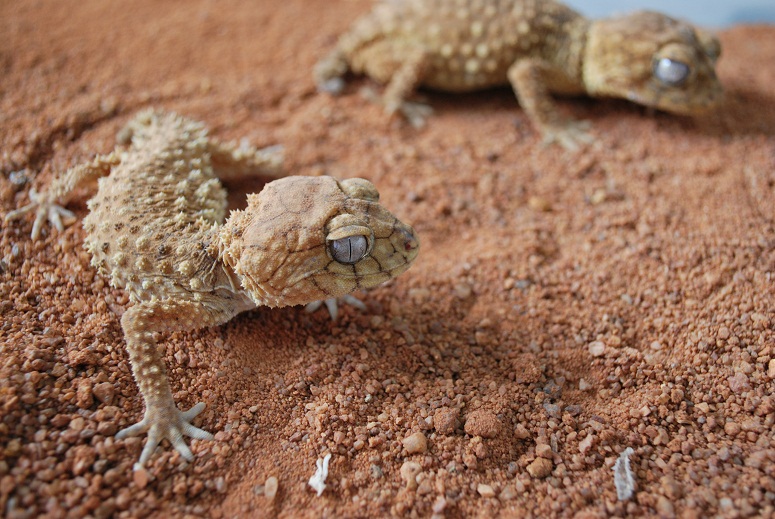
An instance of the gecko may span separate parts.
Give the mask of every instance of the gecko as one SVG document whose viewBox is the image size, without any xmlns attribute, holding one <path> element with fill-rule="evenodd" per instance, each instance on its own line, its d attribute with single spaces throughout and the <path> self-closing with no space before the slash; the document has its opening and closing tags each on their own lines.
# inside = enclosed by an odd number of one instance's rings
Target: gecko
<svg viewBox="0 0 775 519">
<path fill-rule="evenodd" d="M 455 93 L 468 92 L 510 84 L 530 121 L 547 142 L 557 142 L 569 150 L 591 141 L 587 122 L 562 117 L 551 95 L 582 95 L 621 98 L 655 109 L 688 116 L 709 110 L 721 100 L 723 91 L 714 69 L 721 50 L 719 40 L 709 32 L 657 12 L 645 11 L 595 20 L 589 19 L 563 4 L 550 0 L 383 0 L 342 34 L 333 49 L 314 65 L 313 76 L 319 92 L 342 93 L 346 73 L 364 74 L 387 86 L 380 100 L 388 114 L 401 113 L 415 126 L 421 127 L 431 108 L 406 99 L 419 87 Z"/>
<path fill-rule="evenodd" d="M 144 466 L 164 438 L 189 462 L 194 457 L 183 436 L 210 440 L 214 436 L 190 423 L 206 406 L 201 401 L 185 412 L 177 409 L 154 333 L 186 331 L 223 324 L 238 314 L 260 306 L 281 307 L 335 298 L 391 280 L 408 269 L 419 253 L 419 241 L 412 227 L 402 222 L 379 203 L 379 193 L 371 182 L 357 177 L 339 181 L 331 177 L 286 176 L 267 183 L 260 192 L 247 195 L 247 208 L 227 213 L 226 191 L 220 181 L 260 172 L 276 172 L 282 160 L 279 151 L 223 142 L 210 137 L 204 125 L 169 112 L 145 111 L 136 115 L 119 135 L 129 145 L 79 165 L 54 178 L 46 191 L 31 194 L 31 203 L 6 215 L 7 220 L 20 219 L 24 213 L 35 212 L 32 239 L 38 239 L 47 220 L 61 231 L 75 216 L 64 207 L 77 187 L 98 179 L 97 193 L 88 202 L 89 214 L 83 219 L 86 249 L 92 254 L 91 264 L 115 286 L 128 292 L 130 304 L 120 320 L 133 373 L 146 407 L 141 421 L 118 432 L 117 439 L 146 434 L 148 438 L 135 468 Z"/>
</svg>

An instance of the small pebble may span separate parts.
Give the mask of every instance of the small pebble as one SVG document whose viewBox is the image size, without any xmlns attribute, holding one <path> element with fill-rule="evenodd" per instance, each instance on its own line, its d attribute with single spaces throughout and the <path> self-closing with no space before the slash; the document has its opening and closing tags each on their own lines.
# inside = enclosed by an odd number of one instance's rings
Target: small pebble
<svg viewBox="0 0 775 519">
<path fill-rule="evenodd" d="M 150 479 L 149 474 L 145 468 L 136 468 L 133 472 L 133 480 L 136 486 L 140 489 L 144 489 L 147 485 Z"/>
<path fill-rule="evenodd" d="M 561 411 L 560 406 L 556 404 L 544 403 L 543 406 L 548 416 L 554 418 L 560 418 L 562 414 Z"/>
<path fill-rule="evenodd" d="M 586 454 L 591 448 L 595 439 L 595 436 L 590 434 L 583 439 L 579 444 L 579 450 L 582 454 Z"/>
<path fill-rule="evenodd" d="M 673 505 L 665 496 L 659 496 L 657 500 L 656 506 L 656 510 L 660 518 L 667 519 L 675 517 L 675 513 Z"/>
<path fill-rule="evenodd" d="M 115 388 L 113 384 L 109 382 L 104 382 L 95 385 L 93 389 L 93 393 L 96 398 L 102 403 L 108 405 L 112 404 L 115 393 Z"/>
<path fill-rule="evenodd" d="M 740 433 L 741 429 L 740 425 L 735 422 L 730 421 L 724 425 L 724 429 L 725 433 L 731 437 L 733 437 Z"/>
<path fill-rule="evenodd" d="M 522 424 L 520 422 L 515 428 L 514 432 L 514 436 L 518 439 L 522 440 L 526 439 L 530 437 L 530 433 L 526 427 Z"/>
<path fill-rule="evenodd" d="M 492 486 L 485 484 L 480 483 L 477 487 L 477 492 L 483 497 L 488 498 L 495 497 L 495 492 Z"/>
<path fill-rule="evenodd" d="M 551 473 L 553 466 L 552 461 L 546 458 L 537 458 L 527 466 L 526 470 L 533 478 L 540 479 L 547 477 Z"/>
<path fill-rule="evenodd" d="M 548 212 L 552 210 L 552 205 L 550 201 L 542 197 L 536 196 L 531 196 L 528 200 L 528 206 L 533 210 L 539 212 Z"/>
<path fill-rule="evenodd" d="M 413 490 L 417 488 L 417 475 L 419 475 L 422 469 L 419 463 L 412 461 L 407 461 L 403 463 L 400 469 L 400 473 L 401 477 L 406 483 L 407 489 Z"/>
<path fill-rule="evenodd" d="M 606 201 L 607 197 L 607 193 L 605 189 L 601 188 L 597 188 L 592 194 L 589 199 L 590 203 L 593 205 L 598 205 Z"/>
<path fill-rule="evenodd" d="M 464 427 L 465 432 L 472 436 L 480 436 L 484 438 L 493 438 L 497 436 L 501 429 L 502 424 L 495 414 L 486 410 L 477 410 L 468 414 Z"/>
<path fill-rule="evenodd" d="M 588 347 L 590 354 L 594 357 L 598 357 L 602 356 L 605 352 L 605 344 L 601 341 L 594 341 L 589 343 Z"/>
<path fill-rule="evenodd" d="M 466 284 L 460 283 L 453 287 L 454 292 L 457 298 L 462 299 L 466 299 L 471 296 L 472 292 L 472 288 Z"/>
<path fill-rule="evenodd" d="M 513 499 L 517 494 L 515 487 L 512 485 L 507 485 L 501 492 L 499 496 L 500 500 L 507 501 Z"/>
<path fill-rule="evenodd" d="M 581 406 L 574 404 L 565 407 L 563 411 L 573 416 L 577 416 L 581 414 L 582 410 Z"/>
<path fill-rule="evenodd" d="M 660 484 L 664 494 L 668 499 L 675 500 L 680 499 L 683 495 L 683 489 L 680 483 L 670 476 L 663 476 L 660 480 Z"/>
<path fill-rule="evenodd" d="M 373 464 L 370 467 L 370 475 L 372 479 L 376 480 L 380 479 L 384 477 L 384 473 L 382 469 L 379 465 Z"/>
<path fill-rule="evenodd" d="M 447 502 L 444 496 L 438 496 L 434 502 L 433 507 L 432 505 L 432 510 L 434 514 L 441 514 L 445 509 L 447 505 Z"/>
<path fill-rule="evenodd" d="M 737 372 L 732 376 L 727 379 L 728 384 L 730 389 L 735 393 L 739 393 L 748 391 L 751 389 L 748 377 L 742 372 Z"/>
<path fill-rule="evenodd" d="M 87 379 L 81 379 L 78 384 L 76 395 L 76 405 L 82 409 L 90 409 L 93 403 L 93 389 L 91 381 Z"/>
<path fill-rule="evenodd" d="M 459 426 L 459 412 L 457 408 L 443 407 L 436 411 L 433 417 L 433 422 L 435 430 L 439 433 L 445 435 L 452 435 Z"/>
<path fill-rule="evenodd" d="M 419 432 L 415 432 L 407 437 L 402 441 L 403 446 L 410 455 L 412 454 L 423 453 L 427 451 L 427 440 L 423 433 Z"/>
<path fill-rule="evenodd" d="M 552 449 L 550 445 L 546 444 L 537 444 L 535 450 L 536 456 L 548 459 L 552 459 L 553 455 Z"/>
<path fill-rule="evenodd" d="M 274 500 L 277 493 L 279 487 L 279 483 L 277 477 L 271 475 L 266 481 L 264 487 L 264 495 L 270 500 Z"/>
</svg>

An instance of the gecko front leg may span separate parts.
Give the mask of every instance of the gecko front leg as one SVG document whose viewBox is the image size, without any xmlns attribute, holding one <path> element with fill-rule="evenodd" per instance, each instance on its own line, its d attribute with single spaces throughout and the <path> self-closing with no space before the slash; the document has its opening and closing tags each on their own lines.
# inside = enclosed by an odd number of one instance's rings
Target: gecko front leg
<svg viewBox="0 0 775 519">
<path fill-rule="evenodd" d="M 403 52 L 405 56 L 403 61 L 392 77 L 385 90 L 383 97 L 386 112 L 390 115 L 399 111 L 406 118 L 413 127 L 418 128 L 423 126 L 427 117 L 433 112 L 430 106 L 420 103 L 407 101 L 407 97 L 421 84 L 422 78 L 428 66 L 428 57 L 425 51 L 419 47 L 413 47 Z"/>
<path fill-rule="evenodd" d="M 520 104 L 541 133 L 546 144 L 556 142 L 566 149 L 572 151 L 577 149 L 581 146 L 592 142 L 592 136 L 587 132 L 588 122 L 562 118 L 550 94 L 549 84 L 552 73 L 551 66 L 539 59 L 531 58 L 527 58 L 516 61 L 508 70 L 508 77 Z"/>
<path fill-rule="evenodd" d="M 114 152 L 107 155 L 99 155 L 90 162 L 71 168 L 56 178 L 48 189 L 40 193 L 30 190 L 30 203 L 22 208 L 9 212 L 5 217 L 6 222 L 18 219 L 26 213 L 34 211 L 36 216 L 32 226 L 31 237 L 33 241 L 37 240 L 46 220 L 60 232 L 64 231 L 64 227 L 75 221 L 75 214 L 63 207 L 68 202 L 74 190 L 110 173 L 111 169 L 120 162 L 118 154 Z"/>
<path fill-rule="evenodd" d="M 180 411 L 175 404 L 169 384 L 164 363 L 154 338 L 154 333 L 194 329 L 223 323 L 234 315 L 234 311 L 218 310 L 219 305 L 215 304 L 206 306 L 197 302 L 154 299 L 136 304 L 124 313 L 121 323 L 126 339 L 133 374 L 144 400 L 146 409 L 143 419 L 136 424 L 124 429 L 117 434 L 117 440 L 147 432 L 148 438 L 137 465 L 144 466 L 162 440 L 167 439 L 187 461 L 192 461 L 194 456 L 183 438 L 184 435 L 195 439 L 212 440 L 212 434 L 194 426 L 190 422 L 204 409 L 205 404 L 200 402 L 187 411 Z"/>
</svg>

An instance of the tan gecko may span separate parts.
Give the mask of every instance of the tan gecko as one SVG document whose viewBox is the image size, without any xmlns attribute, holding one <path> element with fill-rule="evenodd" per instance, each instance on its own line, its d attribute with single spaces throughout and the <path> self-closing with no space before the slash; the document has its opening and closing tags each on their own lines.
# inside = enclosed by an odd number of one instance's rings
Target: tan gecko
<svg viewBox="0 0 775 519">
<path fill-rule="evenodd" d="M 401 222 L 378 203 L 379 193 L 369 181 L 357 178 L 338 181 L 329 177 L 287 177 L 268 183 L 260 193 L 248 195 L 247 209 L 232 212 L 226 221 L 226 193 L 219 180 L 279 168 L 279 153 L 220 143 L 209 137 L 202 125 L 169 113 L 143 112 L 130 122 L 124 136 L 131 139 L 131 146 L 73 168 L 55 179 L 47 192 L 33 195 L 31 204 L 6 216 L 12 220 L 31 210 L 36 212 L 32 238 L 37 238 L 46 219 L 62 230 L 62 219 L 72 219 L 72 213 L 63 208 L 75 187 L 100 176 L 98 191 L 88 203 L 90 212 L 84 220 L 87 248 L 93 256 L 91 263 L 115 285 L 128 291 L 131 303 L 121 319 L 133 373 L 145 401 L 145 414 L 142 421 L 117 433 L 119 439 L 148 432 L 148 438 L 139 460 L 139 467 L 146 463 L 159 443 L 166 438 L 189 462 L 194 458 L 182 435 L 209 440 L 213 435 L 189 423 L 205 408 L 203 402 L 182 413 L 175 404 L 154 333 L 194 329 L 222 324 L 241 312 L 260 306 L 278 307 L 337 297 L 390 280 L 408 269 L 419 252 L 419 243 L 412 228 Z"/>
<path fill-rule="evenodd" d="M 662 14 L 644 11 L 608 19 L 590 20 L 562 4 L 551 0 L 387 0 L 381 2 L 340 37 L 334 49 L 314 66 L 314 77 L 319 90 L 338 94 L 344 87 L 343 77 L 349 70 L 387 84 L 382 100 L 388 113 L 402 112 L 415 126 L 421 125 L 430 108 L 405 100 L 418 86 L 449 92 L 467 92 L 510 83 L 521 105 L 546 141 L 557 141 L 568 149 L 590 140 L 581 123 L 562 119 L 550 94 L 623 98 L 650 107 L 678 114 L 696 114 L 713 106 L 721 99 L 722 89 L 713 68 L 721 50 L 718 40 L 709 33 Z"/>
</svg>

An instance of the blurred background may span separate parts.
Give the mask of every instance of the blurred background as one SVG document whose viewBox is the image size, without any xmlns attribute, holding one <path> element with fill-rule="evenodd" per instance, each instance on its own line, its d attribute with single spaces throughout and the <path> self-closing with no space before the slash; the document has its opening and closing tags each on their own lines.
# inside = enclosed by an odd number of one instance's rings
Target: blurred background
<svg viewBox="0 0 775 519">
<path fill-rule="evenodd" d="M 775 24 L 775 0 L 769 0 L 666 0 L 564 0 L 565 3 L 585 15 L 591 17 L 599 17 L 625 13 L 637 10 L 646 9 L 659 11 L 672 16 L 690 21 L 695 24 L 707 27 L 718 28 L 741 23 L 764 23 Z"/>
</svg>

